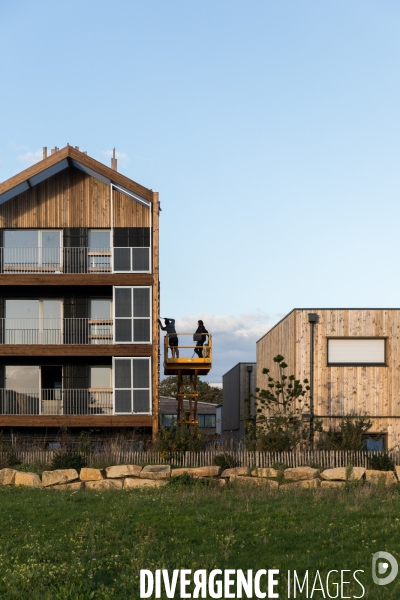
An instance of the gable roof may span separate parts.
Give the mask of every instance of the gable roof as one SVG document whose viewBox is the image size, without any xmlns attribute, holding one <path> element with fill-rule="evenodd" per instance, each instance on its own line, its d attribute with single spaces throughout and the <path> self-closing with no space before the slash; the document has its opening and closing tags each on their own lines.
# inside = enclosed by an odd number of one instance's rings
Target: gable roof
<svg viewBox="0 0 400 600">
<path fill-rule="evenodd" d="M 70 146 L 66 147 L 58 151 L 0 184 L 0 204 L 5 202 L 61 171 L 70 167 L 75 167 L 96 178 L 110 185 L 112 184 L 138 201 L 147 205 L 153 201 L 153 192 L 98 161 L 90 157 L 86 154 Z"/>
</svg>

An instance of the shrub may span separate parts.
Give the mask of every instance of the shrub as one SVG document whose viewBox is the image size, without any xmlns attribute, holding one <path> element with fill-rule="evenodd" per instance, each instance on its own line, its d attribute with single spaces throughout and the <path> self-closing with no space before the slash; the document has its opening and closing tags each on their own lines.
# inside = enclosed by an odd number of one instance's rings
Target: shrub
<svg viewBox="0 0 400 600">
<path fill-rule="evenodd" d="M 338 430 L 325 431 L 321 433 L 318 441 L 317 448 L 327 450 L 349 450 L 360 451 L 364 450 L 365 446 L 364 436 L 372 428 L 372 422 L 368 416 L 363 416 L 355 417 L 352 415 L 347 415 L 340 421 Z"/>
<path fill-rule="evenodd" d="M 163 427 L 158 431 L 156 436 L 155 447 L 161 454 L 163 458 L 170 458 L 173 453 L 184 453 L 187 451 L 198 451 L 202 450 L 207 440 L 206 436 L 199 434 L 193 435 L 187 426 L 181 426 L 173 425 L 168 429 Z"/>
<path fill-rule="evenodd" d="M 13 449 L 9 451 L 8 450 L 6 457 L 6 467 L 12 468 L 16 466 L 18 466 L 22 464 L 22 462 L 18 457 L 15 451 Z"/>
<path fill-rule="evenodd" d="M 245 400 L 256 409 L 256 419 L 249 419 L 246 425 L 247 433 L 244 441 L 247 448 L 252 451 L 289 451 L 296 447 L 306 446 L 310 437 L 310 427 L 308 422 L 303 420 L 302 413 L 309 408 L 310 394 L 310 388 L 308 379 L 301 381 L 296 379 L 294 375 L 286 375 L 287 364 L 282 355 L 277 355 L 273 359 L 278 368 L 278 378 L 273 378 L 270 374 L 270 369 L 264 368 L 262 373 L 268 375 L 267 389 L 256 388 L 256 395 L 250 394 Z M 314 431 L 320 430 L 322 424 L 314 419 Z"/>
<path fill-rule="evenodd" d="M 192 477 L 186 472 L 181 475 L 170 478 L 167 485 L 171 487 L 182 486 L 201 486 L 208 485 L 210 482 L 206 479 L 200 479 Z"/>
<path fill-rule="evenodd" d="M 290 467 L 285 463 L 279 462 L 275 462 L 274 464 L 273 462 L 272 468 L 277 469 L 275 470 L 280 470 L 284 471 L 286 469 Z"/>
<path fill-rule="evenodd" d="M 55 470 L 58 469 L 74 469 L 78 471 L 82 468 L 87 467 L 87 460 L 85 456 L 76 452 L 70 451 L 58 451 L 54 456 L 51 464 L 51 468 Z"/>
<path fill-rule="evenodd" d="M 368 465 L 370 469 L 385 471 L 389 471 L 394 470 L 394 462 L 386 452 L 381 454 L 373 455 L 368 458 Z"/>
<path fill-rule="evenodd" d="M 213 464 L 222 468 L 222 470 L 233 468 L 240 466 L 240 462 L 236 460 L 233 456 L 228 453 L 223 453 L 214 457 Z"/>
</svg>

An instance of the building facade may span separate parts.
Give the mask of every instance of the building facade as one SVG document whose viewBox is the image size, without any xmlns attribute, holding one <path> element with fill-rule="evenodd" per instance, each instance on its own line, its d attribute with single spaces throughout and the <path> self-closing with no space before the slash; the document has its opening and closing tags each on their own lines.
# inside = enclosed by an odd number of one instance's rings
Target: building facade
<svg viewBox="0 0 400 600">
<path fill-rule="evenodd" d="M 41 161 L 0 185 L 0 428 L 82 428 L 144 428 L 148 433 L 158 428 L 159 331 L 157 322 L 159 301 L 158 239 L 159 195 L 116 172 L 116 162 L 111 169 L 69 145 L 60 150 L 56 149 Z"/>
<path fill-rule="evenodd" d="M 283 355 L 288 366 L 287 374 L 294 374 L 297 380 L 309 379 L 313 387 L 313 410 L 316 417 L 321 418 L 326 428 L 336 429 L 339 422 L 346 415 L 369 416 L 373 424 L 368 440 L 370 449 L 395 448 L 400 442 L 400 309 L 295 309 L 257 341 L 257 387 L 265 389 L 268 384 L 267 377 L 262 371 L 264 367 L 268 367 L 275 378 L 278 374 L 278 369 L 272 358 L 278 354 Z"/>
<path fill-rule="evenodd" d="M 250 394 L 254 394 L 255 390 L 256 372 L 256 364 L 250 362 L 246 363 L 239 363 L 233 367 L 230 371 L 223 375 L 223 398 L 221 412 L 221 421 L 220 426 L 223 440 L 228 440 L 232 439 L 238 441 L 242 440 L 246 434 L 246 425 L 247 421 L 254 420 L 255 415 L 254 408 L 254 401 L 246 402 L 245 400 Z"/>
</svg>

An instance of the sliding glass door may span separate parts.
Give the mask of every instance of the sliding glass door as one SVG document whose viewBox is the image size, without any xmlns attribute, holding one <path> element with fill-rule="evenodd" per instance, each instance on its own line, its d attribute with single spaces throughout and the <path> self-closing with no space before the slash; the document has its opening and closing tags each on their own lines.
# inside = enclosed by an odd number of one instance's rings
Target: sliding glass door
<svg viewBox="0 0 400 600">
<path fill-rule="evenodd" d="M 33 271 L 54 272 L 61 269 L 62 262 L 61 251 L 62 244 L 61 231 L 53 230 L 35 230 L 21 229 L 19 230 L 5 230 L 3 237 L 3 270 L 6 272 L 20 272 Z"/>
<path fill-rule="evenodd" d="M 38 299 L 6 299 L 5 304 L 5 344 L 58 344 L 62 343 L 62 301 L 59 299 L 44 300 Z"/>
</svg>

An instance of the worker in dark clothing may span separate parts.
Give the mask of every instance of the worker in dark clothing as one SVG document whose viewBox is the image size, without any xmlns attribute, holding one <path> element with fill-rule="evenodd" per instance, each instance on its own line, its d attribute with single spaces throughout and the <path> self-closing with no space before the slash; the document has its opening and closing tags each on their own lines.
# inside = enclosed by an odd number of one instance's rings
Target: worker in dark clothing
<svg viewBox="0 0 400 600">
<path fill-rule="evenodd" d="M 206 329 L 202 320 L 198 320 L 198 327 L 193 337 L 194 341 L 196 341 L 196 347 L 194 351 L 198 356 L 199 358 L 203 358 L 203 346 L 206 341 L 206 335 L 208 332 Z"/>
<path fill-rule="evenodd" d="M 172 334 L 176 334 L 175 323 L 175 319 L 168 318 L 164 318 L 165 326 L 163 326 L 161 321 L 159 318 L 158 321 L 161 329 L 167 332 L 167 334 L 170 334 L 168 340 L 169 345 L 171 348 L 172 358 L 179 358 L 178 341 L 178 337 Z"/>
</svg>

